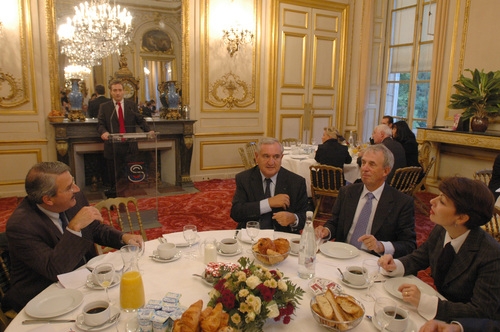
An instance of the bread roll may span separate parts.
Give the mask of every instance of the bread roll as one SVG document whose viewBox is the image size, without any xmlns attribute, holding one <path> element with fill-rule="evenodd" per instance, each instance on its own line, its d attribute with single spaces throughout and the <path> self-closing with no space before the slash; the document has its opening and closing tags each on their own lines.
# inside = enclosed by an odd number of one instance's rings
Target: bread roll
<svg viewBox="0 0 500 332">
<path fill-rule="evenodd" d="M 283 238 L 278 238 L 273 241 L 277 252 L 281 254 L 284 254 L 288 252 L 290 248 L 290 244 L 288 240 Z"/>
</svg>

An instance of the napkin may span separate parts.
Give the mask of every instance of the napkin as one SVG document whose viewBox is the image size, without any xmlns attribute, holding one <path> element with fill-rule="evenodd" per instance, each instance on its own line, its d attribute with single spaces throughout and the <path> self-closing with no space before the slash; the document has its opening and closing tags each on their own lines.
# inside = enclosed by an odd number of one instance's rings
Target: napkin
<svg viewBox="0 0 500 332">
<path fill-rule="evenodd" d="M 76 289 L 82 287 L 86 284 L 87 277 L 90 273 L 90 271 L 86 269 L 77 269 L 77 270 L 70 272 L 62 274 L 59 274 L 57 277 L 59 281 L 64 288 L 71 289 Z"/>
<path fill-rule="evenodd" d="M 101 264 L 104 263 L 110 263 L 114 265 L 115 271 L 120 271 L 123 267 L 123 261 L 120 253 L 118 252 L 111 252 L 109 253 L 104 255 L 100 255 L 93 258 L 89 261 L 87 262 L 86 266 L 89 270 L 93 270 L 96 266 Z"/>
<path fill-rule="evenodd" d="M 188 246 L 188 244 L 184 238 L 182 237 L 169 236 L 169 234 L 162 234 L 163 238 L 167 240 L 167 242 L 173 243 L 177 245 L 176 246 L 180 247 L 184 247 Z M 196 244 L 199 243 L 200 239 L 200 236 L 197 234 L 195 242 L 192 244 Z"/>
<path fill-rule="evenodd" d="M 255 241 L 256 241 L 261 238 L 267 238 L 274 239 L 274 230 L 272 229 L 263 229 L 265 230 L 260 230 L 258 235 L 255 239 Z M 246 229 L 241 229 L 241 230 L 239 233 L 241 241 L 244 242 L 251 243 L 251 239 L 248 235 L 246 231 Z"/>
</svg>

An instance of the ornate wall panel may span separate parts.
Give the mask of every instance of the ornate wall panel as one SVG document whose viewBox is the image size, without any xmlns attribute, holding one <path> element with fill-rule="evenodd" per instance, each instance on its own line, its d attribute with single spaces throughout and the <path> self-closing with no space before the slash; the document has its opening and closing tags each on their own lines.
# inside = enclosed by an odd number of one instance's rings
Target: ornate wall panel
<svg viewBox="0 0 500 332">
<path fill-rule="evenodd" d="M 39 149 L 17 149 L 13 150 L 0 150 L 0 173 L 2 174 L 2 178 L 0 181 L 0 186 L 15 185 L 23 184 L 27 173 L 31 165 L 42 161 L 42 151 Z M 13 166 L 18 165 L 19 167 Z"/>
</svg>

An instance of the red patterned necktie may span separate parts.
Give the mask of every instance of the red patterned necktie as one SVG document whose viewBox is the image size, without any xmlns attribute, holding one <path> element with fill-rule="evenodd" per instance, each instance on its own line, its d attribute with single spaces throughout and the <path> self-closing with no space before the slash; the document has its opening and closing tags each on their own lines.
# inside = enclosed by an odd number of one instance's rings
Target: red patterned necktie
<svg viewBox="0 0 500 332">
<path fill-rule="evenodd" d="M 126 132 L 125 127 L 123 112 L 122 105 L 121 107 L 121 102 L 119 102 L 117 103 L 118 107 L 118 111 L 119 129 L 119 133 L 124 133 Z"/>
</svg>

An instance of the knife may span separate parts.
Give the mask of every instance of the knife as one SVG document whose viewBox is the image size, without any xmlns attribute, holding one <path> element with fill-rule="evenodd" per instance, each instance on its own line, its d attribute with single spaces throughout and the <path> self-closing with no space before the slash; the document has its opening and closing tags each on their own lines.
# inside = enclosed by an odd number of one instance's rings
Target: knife
<svg viewBox="0 0 500 332">
<path fill-rule="evenodd" d="M 232 238 L 236 239 L 237 239 L 237 238 L 239 231 L 240 230 L 236 230 L 235 233 L 234 237 Z"/>
<path fill-rule="evenodd" d="M 29 319 L 22 321 L 23 326 L 24 325 L 35 324 L 39 324 L 58 323 L 67 323 L 76 322 L 76 320 L 74 319 L 65 319 L 67 320 L 61 319 Z"/>
</svg>

